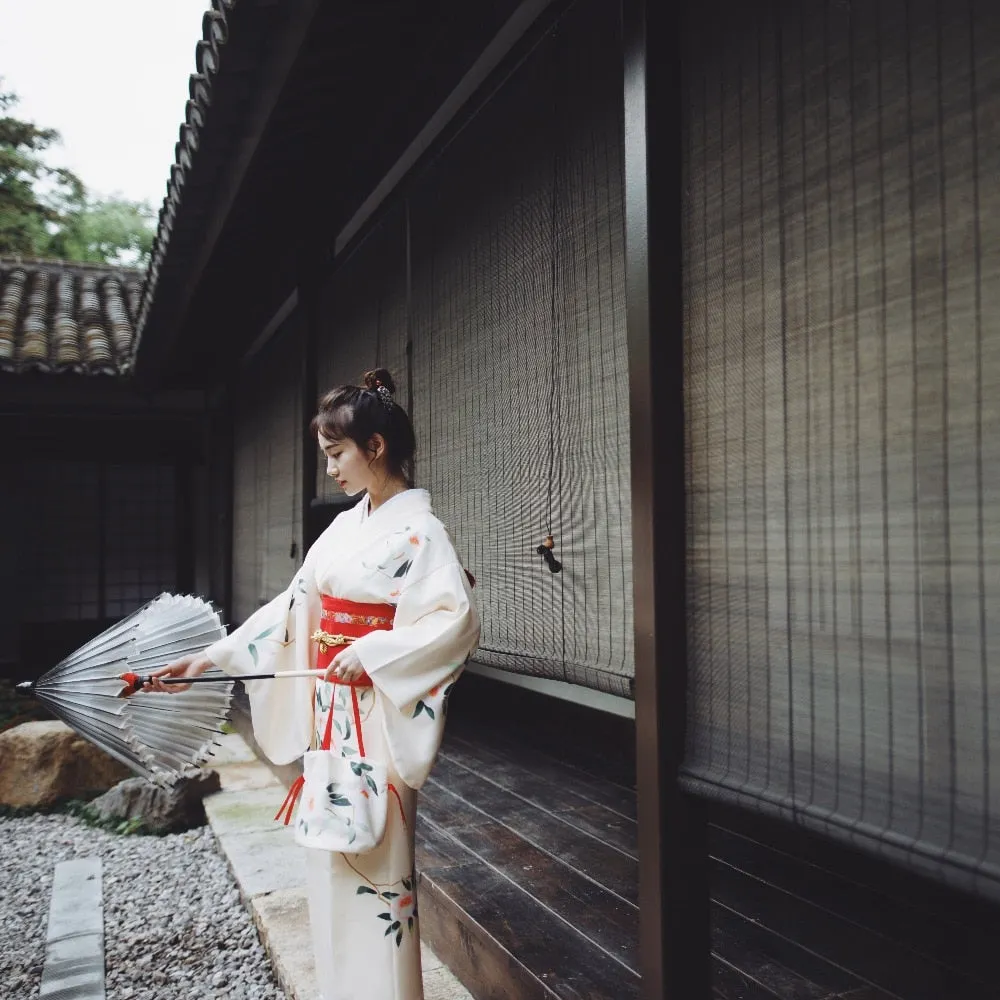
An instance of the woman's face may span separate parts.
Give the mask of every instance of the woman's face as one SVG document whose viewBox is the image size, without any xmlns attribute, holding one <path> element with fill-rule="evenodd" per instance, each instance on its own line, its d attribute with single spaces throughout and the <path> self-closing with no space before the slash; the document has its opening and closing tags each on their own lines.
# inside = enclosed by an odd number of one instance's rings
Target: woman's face
<svg viewBox="0 0 1000 1000">
<path fill-rule="evenodd" d="M 327 459 L 326 474 L 336 480 L 347 495 L 353 497 L 370 488 L 375 480 L 375 471 L 377 463 L 372 463 L 372 456 L 367 454 L 351 439 L 328 439 L 321 432 L 318 436 L 319 444 Z"/>
</svg>

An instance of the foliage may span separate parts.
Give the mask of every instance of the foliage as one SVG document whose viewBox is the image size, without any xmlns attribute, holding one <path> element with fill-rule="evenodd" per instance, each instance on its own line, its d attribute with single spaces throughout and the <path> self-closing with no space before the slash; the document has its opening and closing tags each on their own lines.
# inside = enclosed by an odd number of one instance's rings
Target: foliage
<svg viewBox="0 0 1000 1000">
<path fill-rule="evenodd" d="M 47 806 L 19 807 L 0 805 L 0 819 L 18 819 L 38 815 L 67 815 L 75 817 L 88 827 L 126 836 L 133 835 L 163 836 L 147 828 L 141 818 L 137 817 L 122 820 L 114 819 L 106 819 L 99 816 L 88 801 L 77 799 L 64 799 Z"/>
<path fill-rule="evenodd" d="M 78 800 L 67 804 L 64 811 L 78 818 L 87 826 L 120 835 L 153 835 L 152 831 L 148 830 L 140 817 L 134 817 L 126 819 L 107 819 L 100 817 L 89 803 Z"/>
<path fill-rule="evenodd" d="M 116 264 L 127 266 L 145 266 L 149 262 L 154 234 L 154 214 L 148 204 L 115 197 L 103 199 L 86 199 L 81 206 L 65 215 L 60 228 L 51 236 L 47 256 L 53 256 L 68 260 Z"/>
<path fill-rule="evenodd" d="M 67 260 L 137 266 L 148 264 L 155 227 L 155 214 L 148 204 L 113 196 L 104 198 L 91 196 L 80 179 L 69 170 L 48 166 L 42 155 L 60 140 L 59 133 L 17 118 L 11 113 L 19 101 L 14 93 L 3 90 L 0 77 L 0 255 L 55 257 Z"/>
<path fill-rule="evenodd" d="M 43 256 L 50 236 L 49 226 L 59 223 L 59 202 L 70 204 L 84 197 L 83 185 L 71 172 L 48 167 L 40 155 L 60 138 L 56 130 L 39 128 L 32 123 L 20 120 L 10 113 L 19 101 L 15 94 L 0 90 L 0 253 Z M 45 195 L 39 189 L 47 181 L 51 186 L 51 194 Z"/>
</svg>

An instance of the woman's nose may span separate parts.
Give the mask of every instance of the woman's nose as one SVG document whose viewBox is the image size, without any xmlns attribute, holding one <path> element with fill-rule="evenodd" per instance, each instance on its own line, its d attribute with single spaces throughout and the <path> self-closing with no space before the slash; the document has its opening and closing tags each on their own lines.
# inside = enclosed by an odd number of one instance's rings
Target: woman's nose
<svg viewBox="0 0 1000 1000">
<path fill-rule="evenodd" d="M 333 459 L 328 457 L 327 464 L 326 472 L 329 477 L 337 478 L 337 471 Z"/>
</svg>

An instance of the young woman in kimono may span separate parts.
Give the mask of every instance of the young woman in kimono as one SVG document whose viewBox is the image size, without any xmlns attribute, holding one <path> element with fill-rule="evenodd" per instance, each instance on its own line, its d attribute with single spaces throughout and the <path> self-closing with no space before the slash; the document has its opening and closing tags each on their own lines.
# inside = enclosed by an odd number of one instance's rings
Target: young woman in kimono
<svg viewBox="0 0 1000 1000">
<path fill-rule="evenodd" d="M 274 763 L 288 763 L 319 747 L 329 747 L 354 760 L 353 772 L 368 781 L 361 758 L 385 764 L 388 779 L 385 835 L 377 846 L 362 854 L 307 847 L 309 910 L 318 981 L 324 1000 L 423 1000 L 414 864 L 416 793 L 429 774 L 441 741 L 449 692 L 479 638 L 479 623 L 467 576 L 443 525 L 433 514 L 427 492 L 411 488 L 408 473 L 416 442 L 408 415 L 393 399 L 394 386 L 388 371 L 367 373 L 364 387 L 346 386 L 326 394 L 311 425 L 327 460 L 327 471 L 348 495 L 366 494 L 356 506 L 338 516 L 312 547 L 287 590 L 198 657 L 179 660 L 156 676 L 194 676 L 215 665 L 231 675 L 326 668 L 325 680 L 306 677 L 246 682 L 256 741 Z M 296 784 L 282 809 L 287 823 L 299 796 L 295 839 L 304 844 L 323 842 L 324 823 L 334 823 L 347 800 Z M 186 685 L 162 685 L 154 678 L 154 689 L 175 692 Z"/>
</svg>

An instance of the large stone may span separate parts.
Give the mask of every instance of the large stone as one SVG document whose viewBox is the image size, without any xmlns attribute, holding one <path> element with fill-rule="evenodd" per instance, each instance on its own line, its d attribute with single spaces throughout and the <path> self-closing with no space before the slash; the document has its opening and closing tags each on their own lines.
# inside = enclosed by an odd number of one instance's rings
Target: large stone
<svg viewBox="0 0 1000 1000">
<path fill-rule="evenodd" d="M 45 808 L 67 799 L 84 799 L 105 791 L 131 773 L 126 767 L 81 737 L 60 721 L 25 722 L 0 734 L 0 805 L 19 808 Z"/>
<path fill-rule="evenodd" d="M 181 777 L 171 786 L 162 786 L 141 778 L 131 778 L 120 783 L 90 804 L 90 808 L 96 817 L 106 821 L 140 821 L 144 830 L 157 833 L 179 832 L 204 825 L 206 818 L 203 802 L 204 797 L 220 790 L 219 772 L 205 769 Z"/>
</svg>

